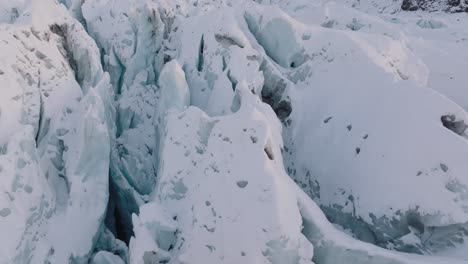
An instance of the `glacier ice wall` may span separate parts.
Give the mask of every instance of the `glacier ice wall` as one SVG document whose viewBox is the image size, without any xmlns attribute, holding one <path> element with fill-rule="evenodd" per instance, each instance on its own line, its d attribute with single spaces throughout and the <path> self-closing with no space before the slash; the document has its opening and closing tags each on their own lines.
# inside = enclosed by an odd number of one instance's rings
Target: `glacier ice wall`
<svg viewBox="0 0 468 264">
<path fill-rule="evenodd" d="M 112 91 L 108 74 L 103 72 L 99 59 L 99 52 L 91 39 L 81 25 L 69 16 L 65 9 L 52 2 L 47 2 L 48 10 L 35 2 L 12 24 L 2 24 L 2 80 L 4 92 L 1 101 L 2 114 L 0 120 L 2 131 L 1 147 L 2 191 L 2 234 L 2 250 L 0 263 L 36 263 L 41 262 L 64 263 L 69 261 L 86 262 L 94 247 L 95 240 L 102 228 L 107 206 L 110 135 L 113 123 L 112 108 Z M 45 14 L 52 14 L 49 20 L 39 18 Z"/>
</svg>

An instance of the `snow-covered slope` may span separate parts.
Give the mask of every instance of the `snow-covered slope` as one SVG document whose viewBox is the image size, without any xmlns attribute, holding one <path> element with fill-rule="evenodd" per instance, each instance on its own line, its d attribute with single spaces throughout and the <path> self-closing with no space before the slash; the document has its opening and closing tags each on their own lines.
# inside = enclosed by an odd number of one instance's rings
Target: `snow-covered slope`
<svg viewBox="0 0 468 264">
<path fill-rule="evenodd" d="M 1 24 L 0 44 L 2 96 L 0 100 L 1 153 L 0 157 L 1 185 L 1 244 L 0 263 L 41 263 L 47 260 L 54 263 L 63 263 L 69 260 L 86 261 L 93 249 L 106 212 L 108 196 L 108 180 L 110 133 L 113 125 L 112 108 L 112 93 L 108 74 L 103 72 L 99 60 L 99 53 L 94 43 L 80 24 L 70 17 L 65 9 L 52 2 L 45 7 L 34 1 L 13 24 Z M 50 15 L 46 19 L 40 18 L 44 15 Z"/>
<path fill-rule="evenodd" d="M 468 263 L 468 162 L 468 73 L 468 18 L 463 1 L 413 1 L 410 8 L 405 1 L 363 0 L 358 1 L 290 0 L 85 0 L 17 0 L 0 2 L 0 229 L 0 263 L 295 263 L 372 263 L 379 264 Z"/>
<path fill-rule="evenodd" d="M 413 14 L 385 15 L 377 17 L 366 14 L 359 19 L 359 11 L 346 9 L 336 4 L 324 4 L 327 13 L 311 17 L 304 14 L 317 11 L 304 7 L 299 9 L 294 6 L 300 4 L 294 1 L 285 7 L 289 14 L 312 26 L 322 20 L 322 26 L 338 29 L 340 33 L 320 30 L 306 50 L 320 43 L 321 35 L 329 42 L 316 47 L 317 53 L 329 58 L 326 63 L 310 63 L 312 76 L 294 82 L 293 111 L 288 121 L 289 135 L 285 138 L 288 151 L 286 158 L 289 172 L 302 188 L 319 202 L 329 219 L 352 231 L 358 238 L 386 247 L 405 251 L 444 255 L 460 245 L 460 255 L 464 250 L 466 211 L 465 199 L 466 187 L 466 114 L 461 107 L 466 108 L 467 97 L 466 60 L 461 58 L 467 54 L 466 35 L 466 15 L 422 14 L 416 19 Z M 427 27 L 437 23 L 433 21 L 443 21 L 439 27 Z M 452 99 L 457 105 L 445 97 Z"/>
</svg>

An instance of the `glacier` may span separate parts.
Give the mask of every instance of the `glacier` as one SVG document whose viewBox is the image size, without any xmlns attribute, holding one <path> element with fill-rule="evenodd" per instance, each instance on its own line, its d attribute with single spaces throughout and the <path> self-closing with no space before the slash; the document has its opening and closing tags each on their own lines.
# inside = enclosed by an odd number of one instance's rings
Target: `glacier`
<svg viewBox="0 0 468 264">
<path fill-rule="evenodd" d="M 447 0 L 335 0 L 8 0 L 0 1 L 0 203 L 0 263 L 88 263 L 101 264 L 210 263 L 335 264 L 339 263 L 414 264 L 468 263 L 468 164 L 465 160 L 468 155 L 468 2 Z"/>
</svg>

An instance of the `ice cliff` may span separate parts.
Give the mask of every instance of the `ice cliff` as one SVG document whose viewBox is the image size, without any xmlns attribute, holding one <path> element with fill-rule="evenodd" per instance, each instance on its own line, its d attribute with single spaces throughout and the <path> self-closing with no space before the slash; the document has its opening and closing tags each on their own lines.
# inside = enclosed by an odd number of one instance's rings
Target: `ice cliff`
<svg viewBox="0 0 468 264">
<path fill-rule="evenodd" d="M 89 263 L 100 264 L 213 263 L 330 264 L 346 263 L 369 264 L 423 264 L 468 263 L 468 73 L 468 5 L 467 1 L 299 0 L 0 0 L 0 235 L 0 263 Z"/>
</svg>

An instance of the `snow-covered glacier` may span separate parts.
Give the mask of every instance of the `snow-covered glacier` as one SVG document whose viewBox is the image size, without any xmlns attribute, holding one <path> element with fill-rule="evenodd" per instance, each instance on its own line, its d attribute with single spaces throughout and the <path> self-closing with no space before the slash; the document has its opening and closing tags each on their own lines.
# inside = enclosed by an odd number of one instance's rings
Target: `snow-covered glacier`
<svg viewBox="0 0 468 264">
<path fill-rule="evenodd" d="M 468 263 L 468 1 L 461 0 L 109 0 L 0 0 L 0 263 L 36 263 L 151 264 L 162 263 L 383 264 L 425 264 Z"/>
</svg>

